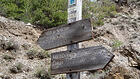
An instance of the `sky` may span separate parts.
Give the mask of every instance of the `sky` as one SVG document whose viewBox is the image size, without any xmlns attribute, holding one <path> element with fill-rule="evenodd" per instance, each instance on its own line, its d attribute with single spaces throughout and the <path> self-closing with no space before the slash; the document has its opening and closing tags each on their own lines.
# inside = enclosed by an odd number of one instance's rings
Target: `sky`
<svg viewBox="0 0 140 79">
<path fill-rule="evenodd" d="M 96 2 L 98 0 L 89 0 L 92 2 Z"/>
</svg>

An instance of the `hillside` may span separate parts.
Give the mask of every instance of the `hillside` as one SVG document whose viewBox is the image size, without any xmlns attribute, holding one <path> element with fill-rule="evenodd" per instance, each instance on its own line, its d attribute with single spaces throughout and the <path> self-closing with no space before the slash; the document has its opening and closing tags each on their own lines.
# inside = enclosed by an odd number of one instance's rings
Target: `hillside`
<svg viewBox="0 0 140 79">
<path fill-rule="evenodd" d="M 114 59 L 111 62 L 104 70 L 100 70 L 96 72 L 95 71 L 87 72 L 81 72 L 81 79 L 140 79 L 140 1 L 132 3 L 131 2 L 130 6 L 125 6 L 121 7 L 121 11 L 111 18 L 106 18 L 104 19 L 105 21 L 103 26 L 99 26 L 93 27 L 93 39 L 89 41 L 87 41 L 80 43 L 80 48 L 83 48 L 93 46 L 102 45 L 105 47 L 115 55 Z M 65 79 L 65 75 L 64 74 L 52 76 L 50 74 L 50 54 L 53 52 L 63 51 L 66 50 L 66 47 L 59 48 L 48 51 L 45 51 L 39 47 L 36 43 L 36 42 L 43 30 L 38 28 L 37 26 L 32 25 L 19 21 L 8 19 L 2 16 L 0 16 L 0 79 Z"/>
</svg>

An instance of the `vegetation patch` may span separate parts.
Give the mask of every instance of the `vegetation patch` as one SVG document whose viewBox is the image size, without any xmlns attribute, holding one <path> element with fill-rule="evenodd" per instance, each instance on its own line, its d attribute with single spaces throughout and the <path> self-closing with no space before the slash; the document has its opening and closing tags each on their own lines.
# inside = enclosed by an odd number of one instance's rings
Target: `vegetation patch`
<svg viewBox="0 0 140 79">
<path fill-rule="evenodd" d="M 35 49 L 31 49 L 33 50 L 29 50 L 27 53 L 27 57 L 30 59 L 39 58 L 39 59 L 43 59 L 49 57 L 50 57 L 50 56 L 47 51 L 41 50 L 43 51 L 39 51 Z"/>
<path fill-rule="evenodd" d="M 23 72 L 23 64 L 21 63 L 17 63 L 17 64 L 13 66 L 10 68 L 10 72 L 15 74 Z"/>
<path fill-rule="evenodd" d="M 27 57 L 30 59 L 34 59 L 36 57 L 36 53 L 38 52 L 31 50 L 30 49 L 27 53 Z"/>
<path fill-rule="evenodd" d="M 42 51 L 38 53 L 37 56 L 38 58 L 43 59 L 49 57 L 50 57 L 50 56 L 47 51 Z"/>
<path fill-rule="evenodd" d="M 1 4 L 0 7 L 0 15 L 2 15 L 8 17 L 12 19 L 20 20 L 25 22 L 29 22 L 35 24 L 46 27 L 47 28 L 53 27 L 63 24 L 67 23 L 67 0 L 1 0 L 0 3 Z"/>
<path fill-rule="evenodd" d="M 3 59 L 7 60 L 8 61 L 14 60 L 15 58 L 9 55 L 3 55 Z"/>
<path fill-rule="evenodd" d="M 116 7 L 115 3 L 114 3 L 109 0 L 100 0 L 102 1 L 93 2 L 85 0 L 84 2 L 83 0 L 83 18 L 87 18 L 91 17 L 92 19 L 93 26 L 100 26 L 104 25 L 104 18 L 108 18 L 109 17 L 110 18 L 111 16 L 111 18 L 115 16 L 117 12 L 116 11 Z"/>
<path fill-rule="evenodd" d="M 18 43 L 12 40 L 2 40 L 2 42 L 0 44 L 1 49 L 8 50 L 9 51 L 14 50 L 15 51 L 19 49 L 20 47 Z"/>
<path fill-rule="evenodd" d="M 11 77 L 7 75 L 3 76 L 2 77 L 0 76 L 2 79 L 11 79 Z"/>
<path fill-rule="evenodd" d="M 12 41 L 9 41 L 5 43 L 4 49 L 9 50 L 15 50 L 19 48 L 18 45 L 19 44 L 17 44 Z"/>
<path fill-rule="evenodd" d="M 119 47 L 124 43 L 118 40 L 115 40 L 113 44 L 113 48 L 117 48 Z"/>
<path fill-rule="evenodd" d="M 51 79 L 51 76 L 49 72 L 48 72 L 44 69 L 38 69 L 35 74 L 36 77 L 40 79 Z"/>
</svg>

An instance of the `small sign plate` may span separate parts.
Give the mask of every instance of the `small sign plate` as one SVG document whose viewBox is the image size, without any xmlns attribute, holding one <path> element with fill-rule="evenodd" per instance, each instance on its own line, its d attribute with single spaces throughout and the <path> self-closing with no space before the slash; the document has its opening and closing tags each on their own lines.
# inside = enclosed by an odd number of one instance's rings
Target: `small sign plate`
<svg viewBox="0 0 140 79">
<path fill-rule="evenodd" d="M 62 46 L 71 44 L 80 42 L 85 41 L 91 39 L 92 39 L 92 35 L 91 24 L 90 19 L 85 19 L 83 20 L 64 25 L 49 29 L 41 34 L 41 35 L 37 42 L 43 49 L 47 50 L 55 48 Z"/>
<path fill-rule="evenodd" d="M 76 4 L 76 0 L 70 0 L 70 5 Z"/>
<path fill-rule="evenodd" d="M 95 46 L 93 47 L 92 47 L 80 49 L 73 50 L 60 52 L 51 54 L 51 74 L 55 75 L 56 74 L 68 73 L 73 72 L 78 72 L 88 70 L 94 70 L 103 69 L 111 60 L 111 59 L 115 56 L 111 53 L 105 48 L 101 46 Z"/>
</svg>

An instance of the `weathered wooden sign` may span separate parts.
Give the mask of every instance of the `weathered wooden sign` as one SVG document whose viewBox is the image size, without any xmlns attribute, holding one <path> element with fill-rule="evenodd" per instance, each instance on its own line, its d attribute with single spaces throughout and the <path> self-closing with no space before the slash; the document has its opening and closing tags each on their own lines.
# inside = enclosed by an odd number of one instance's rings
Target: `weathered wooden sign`
<svg viewBox="0 0 140 79">
<path fill-rule="evenodd" d="M 38 43 L 42 48 L 46 50 L 62 46 L 71 44 L 87 40 L 92 39 L 92 37 L 91 24 L 90 19 L 83 19 L 85 20 L 78 21 L 73 23 L 60 26 L 59 26 L 55 28 L 50 29 L 42 33 L 40 37 L 37 42 L 38 42 Z"/>
<path fill-rule="evenodd" d="M 101 46 L 94 46 L 96 47 L 92 47 L 80 49 L 73 50 L 60 52 L 51 54 L 51 74 L 60 74 L 65 73 L 76 72 L 88 70 L 94 70 L 103 69 L 111 60 L 114 56 L 114 55 L 110 53 L 107 49 Z"/>
</svg>

